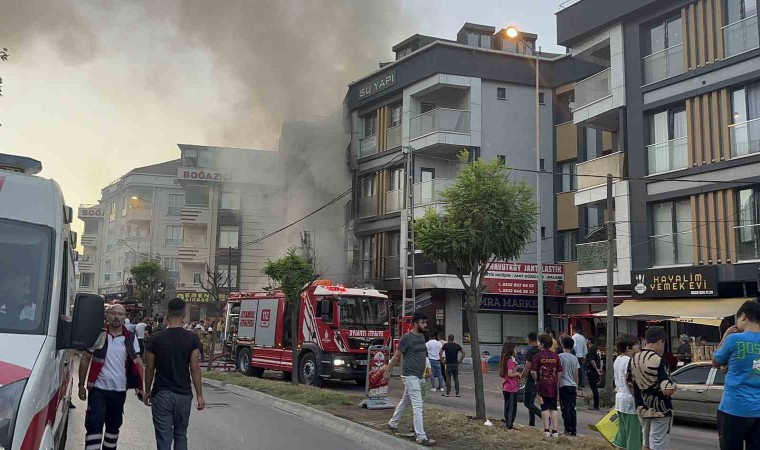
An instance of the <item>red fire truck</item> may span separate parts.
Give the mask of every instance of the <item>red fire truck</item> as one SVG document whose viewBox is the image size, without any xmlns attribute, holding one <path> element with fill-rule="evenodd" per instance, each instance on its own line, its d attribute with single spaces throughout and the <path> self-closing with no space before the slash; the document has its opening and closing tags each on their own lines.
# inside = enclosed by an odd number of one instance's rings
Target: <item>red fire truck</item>
<svg viewBox="0 0 760 450">
<path fill-rule="evenodd" d="M 293 357 L 291 349 L 291 319 L 284 294 L 280 291 L 230 293 L 226 307 L 225 336 L 230 356 L 234 358 L 238 371 L 253 376 L 261 376 L 265 370 L 281 371 L 288 377 L 297 374 L 301 383 L 319 386 L 327 379 L 356 380 L 360 385 L 365 382 L 368 347 L 372 345 L 389 345 L 391 335 L 388 296 L 374 289 L 347 288 L 333 283 L 328 280 L 318 280 L 304 292 L 298 317 L 297 356 Z"/>
</svg>

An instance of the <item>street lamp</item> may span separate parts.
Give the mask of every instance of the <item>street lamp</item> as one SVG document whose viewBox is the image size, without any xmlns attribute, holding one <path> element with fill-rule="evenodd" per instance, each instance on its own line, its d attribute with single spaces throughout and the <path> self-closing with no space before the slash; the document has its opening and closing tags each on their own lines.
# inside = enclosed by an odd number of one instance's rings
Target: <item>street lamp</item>
<svg viewBox="0 0 760 450">
<path fill-rule="evenodd" d="M 544 331 L 544 312 L 543 279 L 542 254 L 542 229 L 541 225 L 542 221 L 541 204 L 541 173 L 540 142 L 540 86 L 539 82 L 540 78 L 539 63 L 540 46 L 537 52 L 535 47 L 524 40 L 520 31 L 514 26 L 509 26 L 506 30 L 506 35 L 511 39 L 519 39 L 526 47 L 531 49 L 535 58 L 535 132 L 536 154 L 536 201 L 538 209 L 538 218 L 536 228 L 537 272 L 538 325 L 539 334 Z"/>
</svg>

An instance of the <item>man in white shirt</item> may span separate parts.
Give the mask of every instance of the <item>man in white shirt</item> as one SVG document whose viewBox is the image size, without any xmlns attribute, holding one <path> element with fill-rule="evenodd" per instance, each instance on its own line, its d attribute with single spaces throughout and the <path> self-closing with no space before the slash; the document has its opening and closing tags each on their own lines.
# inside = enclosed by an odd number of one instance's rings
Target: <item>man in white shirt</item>
<svg viewBox="0 0 760 450">
<path fill-rule="evenodd" d="M 582 328 L 580 323 L 576 323 L 575 328 L 575 332 L 572 336 L 574 343 L 574 352 L 580 363 L 580 373 L 578 385 L 581 388 L 585 387 L 586 381 L 586 364 L 585 360 L 588 352 L 587 343 L 587 339 L 580 332 L 581 328 Z"/>
<path fill-rule="evenodd" d="M 446 387 L 444 377 L 441 368 L 440 354 L 442 347 L 440 341 L 443 337 L 443 333 L 439 333 L 435 336 L 431 337 L 431 339 L 427 341 L 426 346 L 428 353 L 428 358 L 430 361 L 431 367 L 433 372 L 431 378 L 432 391 L 437 391 L 435 380 L 438 379 L 438 389 L 442 392 L 444 392 Z"/>
<path fill-rule="evenodd" d="M 141 318 L 139 322 L 135 327 L 135 333 L 139 346 L 141 356 L 144 355 L 144 349 L 145 333 L 147 326 L 144 318 Z"/>
</svg>

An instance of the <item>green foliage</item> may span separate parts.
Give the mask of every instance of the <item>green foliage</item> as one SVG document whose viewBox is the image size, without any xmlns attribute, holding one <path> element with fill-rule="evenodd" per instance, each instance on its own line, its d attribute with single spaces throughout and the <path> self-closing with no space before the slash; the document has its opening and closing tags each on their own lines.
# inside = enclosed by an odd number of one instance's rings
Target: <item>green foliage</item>
<svg viewBox="0 0 760 450">
<path fill-rule="evenodd" d="M 132 275 L 131 280 L 131 286 L 133 290 L 133 295 L 142 302 L 149 315 L 152 310 L 152 303 L 158 299 L 160 294 L 159 289 L 162 283 L 165 283 L 168 278 L 167 272 L 157 261 L 144 261 L 132 267 L 130 271 Z"/>
<path fill-rule="evenodd" d="M 305 287 L 314 281 L 318 276 L 315 272 L 314 266 L 306 259 L 296 253 L 295 247 L 291 247 L 284 256 L 274 261 L 268 259 L 262 272 L 273 280 L 278 283 L 286 298 L 291 302 L 297 302 Z"/>
</svg>

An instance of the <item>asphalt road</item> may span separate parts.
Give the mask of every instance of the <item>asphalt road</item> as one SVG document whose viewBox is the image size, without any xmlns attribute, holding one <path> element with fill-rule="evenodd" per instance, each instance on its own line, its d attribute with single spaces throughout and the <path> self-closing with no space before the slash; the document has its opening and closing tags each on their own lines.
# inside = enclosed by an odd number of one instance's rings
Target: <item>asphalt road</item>
<svg viewBox="0 0 760 450">
<path fill-rule="evenodd" d="M 208 385 L 204 385 L 204 394 L 207 404 L 207 409 L 199 412 L 193 408 L 188 435 L 190 449 L 288 449 L 307 448 L 316 449 L 365 448 L 355 443 L 348 441 L 343 437 L 323 430 L 299 418 L 284 412 Z M 155 440 L 150 410 L 137 400 L 132 390 L 128 395 L 125 407 L 125 420 L 120 432 L 118 447 L 126 449 L 148 449 L 155 448 Z M 83 448 L 85 431 L 84 426 L 85 402 L 75 399 L 76 409 L 71 410 L 67 448 L 72 449 Z"/>
</svg>

